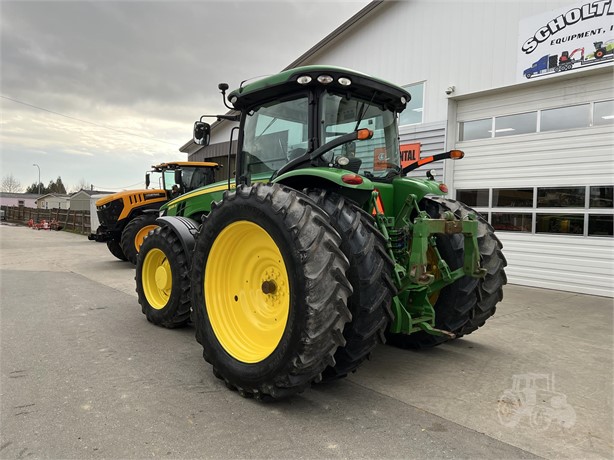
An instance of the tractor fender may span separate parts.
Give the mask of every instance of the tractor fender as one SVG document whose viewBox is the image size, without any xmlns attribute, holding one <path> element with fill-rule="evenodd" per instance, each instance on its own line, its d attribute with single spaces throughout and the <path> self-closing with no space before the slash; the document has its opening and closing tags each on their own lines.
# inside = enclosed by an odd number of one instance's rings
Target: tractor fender
<svg viewBox="0 0 614 460">
<path fill-rule="evenodd" d="M 275 178 L 272 182 L 282 184 L 299 191 L 307 189 L 317 189 L 328 190 L 347 197 L 360 204 L 361 206 L 368 202 L 375 187 L 374 182 L 363 176 L 359 176 L 349 170 L 317 167 L 299 169 L 287 172 Z M 344 181 L 344 176 L 353 176 L 360 179 L 359 183 L 349 183 Z"/>
<path fill-rule="evenodd" d="M 142 214 L 152 214 L 159 215 L 159 208 L 152 208 L 150 209 L 144 209 L 139 212 Z"/>
<path fill-rule="evenodd" d="M 157 218 L 155 222 L 161 226 L 170 227 L 180 240 L 184 250 L 189 259 L 195 247 L 195 238 L 199 227 L 199 223 L 192 219 L 184 217 L 174 216 L 166 216 Z"/>
</svg>

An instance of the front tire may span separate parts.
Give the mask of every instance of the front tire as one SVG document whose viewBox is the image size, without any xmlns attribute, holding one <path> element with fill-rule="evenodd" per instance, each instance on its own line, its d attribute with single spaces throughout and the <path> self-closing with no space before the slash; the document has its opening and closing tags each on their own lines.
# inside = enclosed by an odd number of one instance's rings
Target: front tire
<svg viewBox="0 0 614 460">
<path fill-rule="evenodd" d="M 126 257 L 132 264 L 136 265 L 137 261 L 137 258 L 140 248 L 149 232 L 157 228 L 159 224 L 156 224 L 157 215 L 151 214 L 143 214 L 132 219 L 125 227 L 122 233 L 121 240 L 121 247 Z"/>
<path fill-rule="evenodd" d="M 465 276 L 445 287 L 437 295 L 434 303 L 436 328 L 454 333 L 457 338 L 470 334 L 483 325 L 487 319 L 495 313 L 497 304 L 503 297 L 502 287 L 508 282 L 503 268 L 508 264 L 502 252 L 502 244 L 494 233 L 492 226 L 475 212 L 460 202 L 440 197 L 428 197 L 421 202 L 421 206 L 431 217 L 440 218 L 446 210 L 453 212 L 456 218 L 463 219 L 471 213 L 478 215 L 478 243 L 481 267 L 487 270 L 486 276 L 481 279 Z M 459 234 L 437 236 L 437 249 L 452 271 L 462 266 L 464 261 L 464 247 L 463 236 Z M 400 334 L 389 334 L 390 343 L 404 348 L 429 348 L 450 340 L 447 336 L 432 335 L 425 332 L 418 332 L 410 335 Z"/>
<path fill-rule="evenodd" d="M 127 259 L 122 249 L 119 241 L 112 239 L 114 240 L 111 240 L 107 241 L 107 247 L 113 256 L 114 256 L 118 259 L 123 261 L 127 261 Z"/>
<path fill-rule="evenodd" d="M 213 374 L 224 380 L 229 388 L 238 390 L 242 396 L 282 398 L 302 391 L 315 381 L 319 381 L 323 370 L 334 363 L 334 354 L 339 346 L 344 345 L 343 326 L 351 317 L 346 305 L 352 289 L 345 275 L 348 268 L 347 260 L 339 248 L 340 237 L 327 222 L 328 216 L 305 195 L 280 185 L 257 185 L 243 186 L 225 194 L 222 202 L 213 204 L 213 209 L 204 222 L 196 242 L 192 266 L 192 301 L 197 340 L 203 345 L 205 360 L 213 365 Z"/>
<path fill-rule="evenodd" d="M 180 240 L 170 227 L 162 226 L 155 229 L 145 240 L 142 245 L 136 268 L 136 288 L 139 303 L 142 307 L 142 311 L 150 322 L 156 325 L 168 328 L 175 328 L 185 326 L 190 320 L 190 288 L 188 259 Z"/>
</svg>

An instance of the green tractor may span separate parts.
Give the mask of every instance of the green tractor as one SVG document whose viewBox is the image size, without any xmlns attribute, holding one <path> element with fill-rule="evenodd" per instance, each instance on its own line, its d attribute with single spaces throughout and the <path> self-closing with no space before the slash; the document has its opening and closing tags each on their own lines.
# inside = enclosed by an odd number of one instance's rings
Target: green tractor
<svg viewBox="0 0 614 460">
<path fill-rule="evenodd" d="M 343 377 L 356 370 L 378 343 L 386 341 L 407 348 L 431 347 L 476 331 L 494 312 L 506 280 L 501 245 L 489 224 L 464 204 L 443 197 L 448 189 L 431 178 L 406 178 L 408 171 L 435 160 L 462 158 L 463 152 L 456 150 L 429 157 L 409 165 L 401 165 L 397 118 L 411 97 L 402 87 L 350 70 L 326 66 L 295 68 L 244 86 L 230 93 L 227 99 L 237 113 L 217 116 L 239 122 L 236 179 L 200 188 L 165 204 L 157 221 L 159 227 L 144 240 L 138 259 L 136 274 L 138 300 L 149 322 L 172 329 L 193 321 L 205 360 L 213 365 L 213 374 L 242 395 L 260 399 L 288 397 L 320 381 Z M 211 126 L 200 119 L 194 126 L 194 142 L 208 145 Z M 229 85 L 220 84 L 224 99 Z"/>
</svg>

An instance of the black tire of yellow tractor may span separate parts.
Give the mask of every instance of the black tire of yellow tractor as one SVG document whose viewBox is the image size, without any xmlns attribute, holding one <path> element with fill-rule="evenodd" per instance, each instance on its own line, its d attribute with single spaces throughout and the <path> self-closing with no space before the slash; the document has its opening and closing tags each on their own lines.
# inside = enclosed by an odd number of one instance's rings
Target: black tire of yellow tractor
<svg viewBox="0 0 614 460">
<path fill-rule="evenodd" d="M 231 192 L 226 192 L 221 202 L 213 204 L 211 212 L 205 220 L 198 235 L 192 263 L 192 295 L 193 317 L 198 342 L 202 344 L 204 359 L 212 365 L 214 375 L 225 381 L 227 387 L 238 391 L 241 396 L 263 400 L 284 398 L 300 392 L 321 379 L 321 374 L 326 367 L 334 365 L 334 355 L 338 347 L 344 345 L 343 327 L 352 318 L 346 305 L 353 288 L 345 276 L 349 263 L 339 248 L 341 238 L 328 222 L 328 216 L 304 194 L 277 184 L 256 184 L 251 186 L 241 186 Z M 278 344 L 270 354 L 258 362 L 248 363 L 238 360 L 226 351 L 213 330 L 209 316 L 204 287 L 206 267 L 210 253 L 218 235 L 231 224 L 246 221 L 254 223 L 266 231 L 282 255 L 289 281 L 289 306 L 287 322 Z"/>
<path fill-rule="evenodd" d="M 144 241 L 142 245 L 136 268 L 136 291 L 138 295 L 138 301 L 147 320 L 156 325 L 168 328 L 178 328 L 187 325 L 190 321 L 191 310 L 190 305 L 191 300 L 190 291 L 190 274 L 188 257 L 177 235 L 166 225 L 155 229 Z M 168 300 L 164 308 L 154 308 L 148 299 L 143 284 L 143 272 L 144 262 L 148 253 L 153 249 L 157 249 L 163 252 L 169 263 L 172 276 L 172 286 Z"/>
<path fill-rule="evenodd" d="M 121 247 L 125 256 L 132 264 L 136 265 L 138 253 L 139 251 L 135 245 L 135 238 L 139 231 L 140 231 L 147 226 L 156 225 L 157 214 L 144 214 L 134 218 L 127 224 L 122 232 L 121 241 Z"/>
<path fill-rule="evenodd" d="M 127 259 L 125 255 L 124 254 L 119 241 L 115 240 L 110 240 L 108 241 L 107 242 L 107 246 L 112 255 L 116 257 L 118 259 L 123 261 L 127 261 Z"/>
<path fill-rule="evenodd" d="M 471 213 L 478 215 L 478 242 L 481 266 L 487 270 L 485 278 L 479 280 L 471 277 L 464 277 L 441 290 L 434 306 L 436 314 L 436 328 L 452 332 L 459 338 L 469 334 L 481 327 L 496 311 L 496 305 L 503 297 L 503 287 L 507 282 L 504 267 L 508 264 L 502 252 L 502 244 L 494 233 L 494 229 L 476 211 L 457 201 L 440 197 L 431 197 L 421 200 L 420 207 L 432 217 L 439 218 L 447 211 L 452 211 L 457 218 L 465 218 Z M 437 247 L 442 257 L 453 270 L 463 266 L 464 245 L 462 235 L 437 235 Z M 450 340 L 448 337 L 431 335 L 424 332 L 419 332 L 410 335 L 398 334 L 388 334 L 389 343 L 404 348 L 420 349 L 433 347 Z"/>
<path fill-rule="evenodd" d="M 393 280 L 393 262 L 386 252 L 384 236 L 373 226 L 373 217 L 342 196 L 324 191 L 308 190 L 308 194 L 330 217 L 330 223 L 341 236 L 341 249 L 351 263 L 346 275 L 354 290 L 348 302 L 348 306 L 352 315 L 352 321 L 346 324 L 344 330 L 346 345 L 338 349 L 335 355 L 336 366 L 327 368 L 323 374 L 323 380 L 331 380 L 344 377 L 357 369 L 362 362 L 367 359 L 378 343 L 385 343 L 385 331 L 393 317 L 391 306 L 392 297 L 397 293 Z"/>
</svg>

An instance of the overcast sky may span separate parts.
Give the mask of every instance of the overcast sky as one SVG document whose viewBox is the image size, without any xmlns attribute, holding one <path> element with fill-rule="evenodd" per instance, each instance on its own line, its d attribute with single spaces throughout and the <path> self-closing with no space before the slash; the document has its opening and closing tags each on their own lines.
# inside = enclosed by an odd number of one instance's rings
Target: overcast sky
<svg viewBox="0 0 614 460">
<path fill-rule="evenodd" d="M 280 71 L 366 5 L 368 1 L 219 1 L 71 1 L 59 2 L 5 1 L 0 2 L 1 56 L 0 104 L 1 177 L 12 174 L 24 188 L 38 180 L 38 170 L 33 164 L 40 165 L 42 183 L 46 184 L 60 176 L 67 189 L 73 189 L 83 181 L 101 189 L 114 190 L 143 187 L 145 169 L 154 163 L 188 159 L 177 149 L 190 138 L 193 123 L 201 114 L 226 112 L 216 85 L 220 82 L 229 82 L 232 91 L 242 80 Z"/>
</svg>

